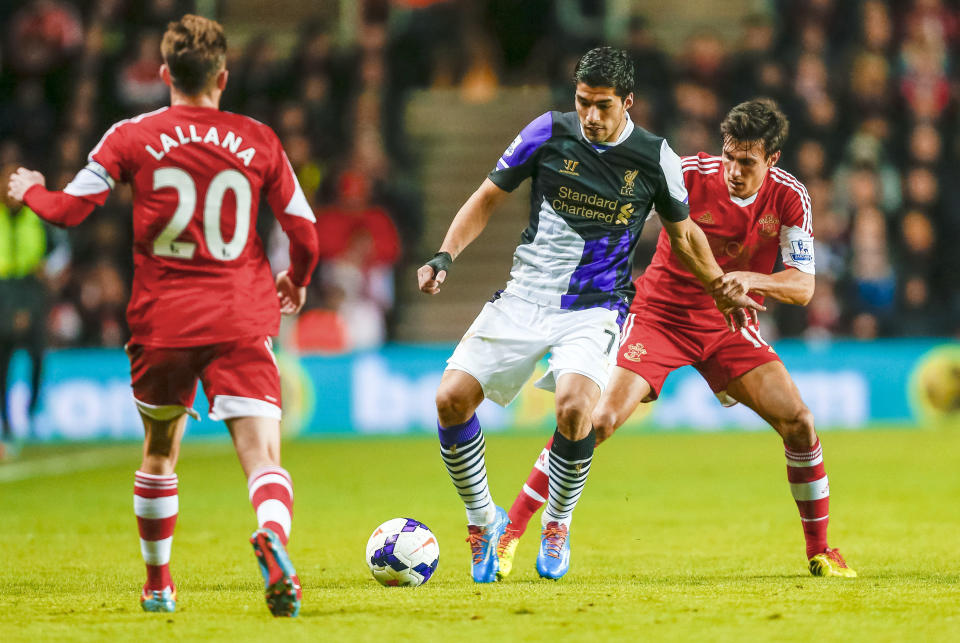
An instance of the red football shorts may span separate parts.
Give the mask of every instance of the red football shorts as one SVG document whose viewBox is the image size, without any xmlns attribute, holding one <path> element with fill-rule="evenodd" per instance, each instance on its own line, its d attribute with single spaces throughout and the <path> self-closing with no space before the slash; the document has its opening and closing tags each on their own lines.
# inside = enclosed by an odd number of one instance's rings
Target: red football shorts
<svg viewBox="0 0 960 643">
<path fill-rule="evenodd" d="M 725 327 L 700 330 L 676 325 L 659 317 L 649 310 L 636 314 L 629 314 L 624 324 L 617 362 L 619 366 L 638 374 L 649 384 L 652 390 L 645 402 L 657 399 L 667 376 L 681 366 L 692 365 L 697 369 L 724 406 L 732 406 L 737 402 L 726 394 L 727 385 L 732 380 L 763 364 L 781 359 L 760 335 L 759 329 L 752 325 L 734 333 Z"/>
<path fill-rule="evenodd" d="M 281 393 L 279 372 L 270 337 L 258 336 L 198 347 L 167 348 L 128 344 L 126 349 L 131 365 L 131 375 L 134 398 L 141 413 L 158 420 L 170 420 L 186 412 L 198 420 L 200 415 L 192 408 L 199 379 L 210 404 L 209 417 L 214 420 L 224 420 L 241 417 L 265 417 L 281 419 Z"/>
</svg>

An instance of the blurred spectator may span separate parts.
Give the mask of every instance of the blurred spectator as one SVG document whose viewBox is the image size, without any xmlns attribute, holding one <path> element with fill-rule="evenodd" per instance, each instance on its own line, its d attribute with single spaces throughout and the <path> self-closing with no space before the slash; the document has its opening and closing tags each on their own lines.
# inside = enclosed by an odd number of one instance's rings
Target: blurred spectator
<svg viewBox="0 0 960 643">
<path fill-rule="evenodd" d="M 72 4 L 55 0 L 32 0 L 14 14 L 8 27 L 9 39 L 4 53 L 14 71 L 23 76 L 41 76 L 53 71 L 79 50 L 83 42 L 83 32 L 80 16 Z"/>
<path fill-rule="evenodd" d="M 894 302 L 896 282 L 894 272 L 890 260 L 890 251 L 887 240 L 886 223 L 884 216 L 876 207 L 864 205 L 854 215 L 851 237 L 851 254 L 853 283 L 859 309 L 875 316 L 884 316 L 891 312 Z"/>
<path fill-rule="evenodd" d="M 48 233 L 48 226 L 27 207 L 11 200 L 4 189 L 0 202 L 0 425 L 4 442 L 12 438 L 7 396 L 9 367 L 15 350 L 20 346 L 26 349 L 31 362 L 30 395 L 28 405 L 28 421 L 32 421 L 40 394 L 43 354 L 46 343 L 46 319 L 48 304 L 45 269 L 52 274 L 63 268 L 64 257 L 55 257 L 49 264 L 45 261 L 58 249 Z M 17 169 L 15 165 L 5 165 L 0 170 L 4 178 Z"/>
<path fill-rule="evenodd" d="M 321 277 L 319 282 L 324 291 L 326 307 L 337 311 L 347 332 L 346 344 L 349 349 L 367 348 L 383 342 L 386 336 L 386 314 L 394 307 L 393 266 L 400 258 L 400 239 L 395 225 L 384 209 L 371 203 L 371 187 L 367 178 L 358 173 L 347 171 L 340 176 L 337 187 L 337 203 L 319 213 L 317 224 L 321 232 Z"/>
<path fill-rule="evenodd" d="M 320 211 L 317 217 L 317 224 L 321 232 L 320 247 L 321 261 L 337 260 L 347 255 L 355 258 L 362 249 L 362 260 L 366 265 L 379 266 L 392 266 L 400 257 L 399 236 L 395 225 L 385 210 L 371 203 L 371 187 L 368 179 L 359 173 L 347 171 L 340 175 L 337 186 L 337 201 L 331 206 Z"/>
<path fill-rule="evenodd" d="M 136 56 L 121 71 L 118 83 L 118 98 L 124 106 L 133 111 L 142 112 L 163 104 L 168 100 L 169 90 L 160 78 L 158 71 L 163 61 L 160 55 L 161 33 L 154 31 L 141 32 L 136 45 Z"/>
</svg>

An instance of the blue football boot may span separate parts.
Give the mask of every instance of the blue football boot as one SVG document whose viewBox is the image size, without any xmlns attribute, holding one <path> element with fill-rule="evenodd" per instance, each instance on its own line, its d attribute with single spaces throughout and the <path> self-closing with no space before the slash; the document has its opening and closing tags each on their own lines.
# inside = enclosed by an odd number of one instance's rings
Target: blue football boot
<svg viewBox="0 0 960 643">
<path fill-rule="evenodd" d="M 298 615 L 301 604 L 302 592 L 298 577 L 279 537 L 270 529 L 262 528 L 255 531 L 250 539 L 265 583 L 265 596 L 268 607 L 274 616 L 294 617 Z"/>
<path fill-rule="evenodd" d="M 472 576 L 475 583 L 490 583 L 496 581 L 499 564 L 496 548 L 502 534 L 509 523 L 509 519 L 505 510 L 497 506 L 494 522 L 484 526 L 468 525 L 469 535 L 466 540 L 470 546 L 472 557 Z"/>
<path fill-rule="evenodd" d="M 176 603 L 176 589 L 168 586 L 161 590 L 152 590 L 144 588 L 141 595 L 140 601 L 142 609 L 147 612 L 164 612 L 171 613 L 175 611 Z"/>
<path fill-rule="evenodd" d="M 569 569 L 570 559 L 569 530 L 566 525 L 556 522 L 549 522 L 542 527 L 540 549 L 536 563 L 537 571 L 541 577 L 556 580 L 565 575 Z"/>
</svg>

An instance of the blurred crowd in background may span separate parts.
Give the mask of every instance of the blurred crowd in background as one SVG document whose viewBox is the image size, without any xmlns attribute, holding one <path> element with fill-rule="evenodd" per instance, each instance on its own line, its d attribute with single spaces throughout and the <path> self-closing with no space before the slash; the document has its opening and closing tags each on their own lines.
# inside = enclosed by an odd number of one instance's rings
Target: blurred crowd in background
<svg viewBox="0 0 960 643">
<path fill-rule="evenodd" d="M 630 17 L 623 41 L 606 42 L 602 0 L 370 0 L 359 3 L 353 37 L 346 42 L 335 19 L 302 24 L 292 47 L 280 47 L 273 33 L 254 33 L 238 45 L 228 26 L 230 80 L 221 107 L 268 122 L 278 133 L 321 226 L 322 257 L 296 337 L 304 348 L 337 351 L 375 346 L 389 339 L 397 311 L 395 280 L 403 267 L 419 264 L 424 195 L 417 184 L 416 154 L 404 134 L 404 104 L 411 90 L 459 86 L 466 101 L 491 101 L 503 85 L 550 84 L 557 109 L 572 110 L 571 77 L 575 61 L 588 47 L 609 43 L 627 48 L 636 60 L 638 85 L 633 120 L 668 139 L 680 155 L 720 151 L 718 124 L 731 105 L 759 94 L 777 99 L 792 122 L 781 166 L 805 182 L 812 200 L 817 264 L 817 291 L 809 307 L 774 306 L 775 335 L 805 337 L 955 335 L 960 331 L 960 188 L 955 178 L 960 158 L 957 55 L 960 44 L 960 9 L 951 0 L 770 0 L 763 11 L 739 17 L 740 41 L 730 42 L 709 30 L 695 31 L 679 46 L 667 47 L 642 14 Z M 36 0 L 0 8 L 0 158 L 4 179 L 19 164 L 45 171 L 50 188 L 62 189 L 85 162 L 85 156 L 112 122 L 167 104 L 168 90 L 159 79 L 160 39 L 168 21 L 196 8 L 196 3 L 173 0 Z M 84 226 L 66 232 L 44 227 L 45 249 L 6 262 L 0 247 L 0 282 L 30 279 L 46 292 L 42 310 L 48 343 L 55 346 L 120 346 L 125 339 L 124 312 L 132 272 L 130 190 L 120 186 Z M 287 242 L 269 214 L 262 212 L 257 226 L 276 269 L 284 268 Z M 0 203 L 0 243 L 18 215 L 16 204 Z M 653 250 L 654 235 L 646 234 L 638 259 L 642 266 Z"/>
</svg>

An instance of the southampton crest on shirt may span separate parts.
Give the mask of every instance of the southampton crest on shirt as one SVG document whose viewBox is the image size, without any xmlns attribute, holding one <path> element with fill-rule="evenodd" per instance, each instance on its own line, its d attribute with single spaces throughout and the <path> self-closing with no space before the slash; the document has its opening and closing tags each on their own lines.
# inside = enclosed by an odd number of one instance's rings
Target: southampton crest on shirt
<svg viewBox="0 0 960 643">
<path fill-rule="evenodd" d="M 627 360 L 635 362 L 641 362 L 642 356 L 647 354 L 647 351 L 642 343 L 629 344 L 622 356 Z"/>
<path fill-rule="evenodd" d="M 757 220 L 760 228 L 760 233 L 765 236 L 774 237 L 778 235 L 780 224 L 780 219 L 771 213 L 765 213 Z"/>
</svg>

